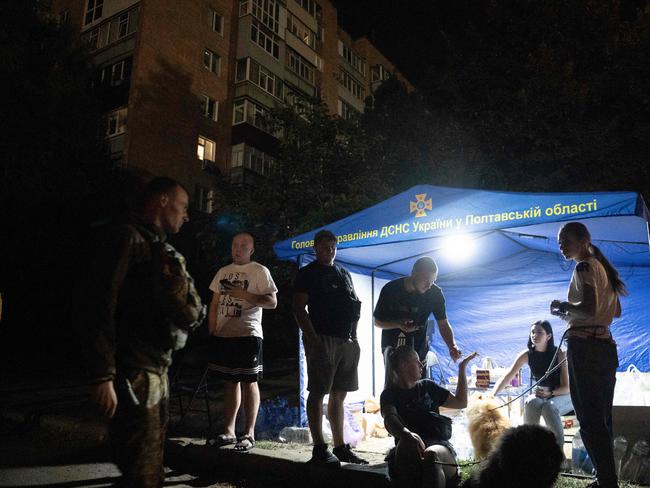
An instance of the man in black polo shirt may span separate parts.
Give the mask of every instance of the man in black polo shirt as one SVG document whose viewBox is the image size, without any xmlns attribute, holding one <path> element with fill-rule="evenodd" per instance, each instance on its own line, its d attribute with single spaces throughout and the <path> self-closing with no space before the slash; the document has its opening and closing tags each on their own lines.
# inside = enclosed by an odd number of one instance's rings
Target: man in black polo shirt
<svg viewBox="0 0 650 488">
<path fill-rule="evenodd" d="M 435 261 L 429 257 L 422 257 L 415 262 L 410 276 L 394 280 L 386 284 L 382 289 L 374 311 L 375 325 L 382 330 L 382 353 L 389 346 L 409 345 L 418 353 L 420 360 L 424 360 L 428 351 L 427 334 L 427 321 L 432 312 L 437 323 L 440 333 L 449 350 L 450 357 L 455 361 L 461 356 L 461 352 L 455 342 L 452 328 L 446 316 L 445 299 L 441 289 L 434 284 L 438 270 Z"/>
<path fill-rule="evenodd" d="M 316 260 L 299 270 L 295 280 L 293 303 L 294 315 L 302 331 L 307 362 L 308 380 L 307 416 L 314 445 L 311 463 L 339 466 L 341 461 L 359 464 L 368 464 L 353 452 L 343 439 L 344 401 L 348 391 L 356 391 L 358 387 L 357 369 L 360 353 L 356 332 L 360 309 L 360 303 L 355 292 L 350 274 L 344 269 L 334 264 L 337 242 L 336 236 L 328 230 L 321 230 L 314 237 Z M 323 399 L 326 394 L 330 394 L 327 409 L 335 448 L 331 452 L 324 440 L 322 429 Z"/>
</svg>

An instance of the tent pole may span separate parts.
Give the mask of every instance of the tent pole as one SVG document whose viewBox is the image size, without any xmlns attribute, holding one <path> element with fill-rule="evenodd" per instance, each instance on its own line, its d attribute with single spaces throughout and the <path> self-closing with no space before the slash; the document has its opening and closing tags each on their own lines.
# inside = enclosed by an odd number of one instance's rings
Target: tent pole
<svg viewBox="0 0 650 488">
<path fill-rule="evenodd" d="M 375 303 L 375 276 L 376 270 L 373 270 L 371 274 L 371 333 L 372 355 L 371 353 L 372 361 L 372 391 L 373 397 L 376 397 L 376 375 L 375 352 L 375 328 L 373 314 Z"/>
</svg>

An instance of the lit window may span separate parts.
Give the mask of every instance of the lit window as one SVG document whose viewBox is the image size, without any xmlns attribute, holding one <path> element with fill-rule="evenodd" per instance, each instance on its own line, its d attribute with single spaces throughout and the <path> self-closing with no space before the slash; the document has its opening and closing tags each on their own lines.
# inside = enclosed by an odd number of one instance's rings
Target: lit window
<svg viewBox="0 0 650 488">
<path fill-rule="evenodd" d="M 207 70 L 219 75 L 220 71 L 220 58 L 217 54 L 213 52 L 208 49 L 204 49 L 203 56 L 203 65 Z"/>
<path fill-rule="evenodd" d="M 118 39 L 126 36 L 129 32 L 129 11 L 120 15 L 118 19 Z"/>
<path fill-rule="evenodd" d="M 217 121 L 218 117 L 218 102 L 215 100 L 203 94 L 202 99 L 202 114 L 207 118 Z"/>
<path fill-rule="evenodd" d="M 127 113 L 128 108 L 121 108 L 123 109 L 116 110 L 112 112 L 108 115 L 107 120 L 106 136 L 110 137 L 122 134 L 126 131 Z"/>
<path fill-rule="evenodd" d="M 208 161 L 215 162 L 216 143 L 213 141 L 203 137 L 199 136 L 198 140 L 197 151 L 197 157 L 202 161 Z"/>
<path fill-rule="evenodd" d="M 103 9 L 103 4 L 104 0 L 88 0 L 86 6 L 85 25 L 89 24 L 97 19 L 101 18 Z"/>
<path fill-rule="evenodd" d="M 209 9 L 209 19 L 210 25 L 212 30 L 222 35 L 223 35 L 224 18 L 213 9 Z"/>
</svg>

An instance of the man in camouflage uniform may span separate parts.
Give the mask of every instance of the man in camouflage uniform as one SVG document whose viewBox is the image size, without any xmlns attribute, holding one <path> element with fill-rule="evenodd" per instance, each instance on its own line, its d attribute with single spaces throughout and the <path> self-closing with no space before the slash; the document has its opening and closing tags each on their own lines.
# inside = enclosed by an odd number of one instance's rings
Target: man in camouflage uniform
<svg viewBox="0 0 650 488">
<path fill-rule="evenodd" d="M 88 328 L 90 373 L 96 382 L 92 396 L 108 420 L 115 461 L 123 475 L 121 486 L 136 487 L 162 487 L 164 482 L 163 449 L 168 416 L 169 387 L 167 373 L 173 351 L 183 347 L 189 331 L 198 326 L 205 316 L 205 309 L 186 270 L 184 257 L 165 241 L 167 233 L 177 233 L 188 218 L 187 212 L 189 197 L 187 191 L 177 182 L 168 178 L 156 178 L 148 184 L 141 216 L 133 222 L 113 228 L 102 243 L 93 278 L 96 284 L 91 301 L 90 324 Z"/>
</svg>

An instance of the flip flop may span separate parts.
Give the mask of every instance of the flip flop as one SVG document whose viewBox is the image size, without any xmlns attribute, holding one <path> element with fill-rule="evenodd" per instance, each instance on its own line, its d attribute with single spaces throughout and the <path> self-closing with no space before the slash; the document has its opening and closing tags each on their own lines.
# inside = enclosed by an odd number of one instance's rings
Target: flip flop
<svg viewBox="0 0 650 488">
<path fill-rule="evenodd" d="M 233 450 L 237 452 L 244 452 L 242 453 L 248 452 L 255 447 L 255 441 L 253 437 L 248 435 L 245 435 L 238 438 L 237 442 L 234 447 Z"/>
<path fill-rule="evenodd" d="M 236 444 L 238 440 L 235 436 L 228 436 L 225 434 L 218 434 L 214 439 L 210 439 L 207 441 L 207 445 L 215 447 L 219 447 L 231 445 Z"/>
</svg>

